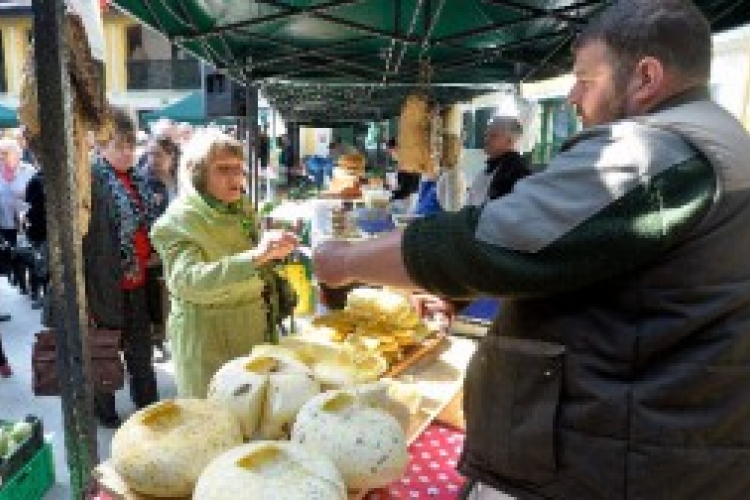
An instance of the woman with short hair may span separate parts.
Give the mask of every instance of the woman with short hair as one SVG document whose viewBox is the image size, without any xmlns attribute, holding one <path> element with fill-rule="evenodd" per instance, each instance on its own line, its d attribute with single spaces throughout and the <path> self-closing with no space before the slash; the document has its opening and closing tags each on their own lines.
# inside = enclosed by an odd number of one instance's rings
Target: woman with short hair
<svg viewBox="0 0 750 500">
<path fill-rule="evenodd" d="M 176 198 L 178 185 L 177 174 L 179 163 L 180 149 L 178 145 L 169 135 L 161 134 L 152 140 L 146 153 L 145 174 L 153 194 L 159 217 L 164 213 L 171 202 Z M 148 299 L 149 316 L 151 320 L 152 338 L 154 345 L 161 353 L 160 361 L 168 360 L 168 355 L 165 345 L 166 336 L 165 327 L 165 309 L 163 289 L 163 267 L 156 253 L 153 258 L 149 261 L 146 287 Z"/>
<path fill-rule="evenodd" d="M 97 327 L 121 330 L 125 363 L 129 374 L 131 398 L 138 409 L 158 401 L 157 381 L 153 365 L 153 353 L 146 295 L 147 267 L 152 251 L 148 236 L 149 229 L 158 215 L 151 190 L 145 178 L 134 168 L 135 158 L 136 128 L 132 119 L 123 109 L 113 109 L 111 113 L 114 129 L 113 137 L 99 148 L 99 153 L 93 157 L 91 171 L 91 217 L 87 233 L 83 239 L 84 271 L 88 311 L 91 320 Z M 101 424 L 107 427 L 118 427 L 121 422 L 116 410 L 114 393 L 97 392 L 95 396 L 95 413 Z"/>
<path fill-rule="evenodd" d="M 163 213 L 168 205 L 177 196 L 177 172 L 179 164 L 180 149 L 176 142 L 166 135 L 159 135 L 152 141 L 147 152 L 146 169 L 145 173 L 157 200 L 159 211 Z"/>
<path fill-rule="evenodd" d="M 171 344 L 178 394 L 183 397 L 206 397 L 209 380 L 225 362 L 249 353 L 253 346 L 272 339 L 278 319 L 288 307 L 289 298 L 272 269 L 273 261 L 285 258 L 297 245 L 296 236 L 286 232 L 270 231 L 260 235 L 257 216 L 246 197 L 244 148 L 240 142 L 218 131 L 208 130 L 195 134 L 182 153 L 180 177 L 180 194 L 154 226 L 151 235 L 153 243 L 163 262 L 166 282 L 171 298 L 167 329 Z"/>
</svg>

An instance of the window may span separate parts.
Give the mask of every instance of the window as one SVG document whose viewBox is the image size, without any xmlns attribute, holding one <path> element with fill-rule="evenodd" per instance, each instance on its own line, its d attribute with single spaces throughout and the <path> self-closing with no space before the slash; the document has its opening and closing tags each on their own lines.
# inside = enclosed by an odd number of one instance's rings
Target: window
<svg viewBox="0 0 750 500">
<path fill-rule="evenodd" d="M 142 26 L 137 25 L 127 27 L 127 52 L 129 60 L 141 60 L 146 59 L 146 55 L 143 40 Z"/>
</svg>

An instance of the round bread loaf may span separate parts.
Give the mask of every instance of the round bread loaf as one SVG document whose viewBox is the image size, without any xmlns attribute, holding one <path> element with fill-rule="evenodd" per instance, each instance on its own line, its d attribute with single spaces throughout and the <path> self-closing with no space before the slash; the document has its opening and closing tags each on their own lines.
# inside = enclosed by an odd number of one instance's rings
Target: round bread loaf
<svg viewBox="0 0 750 500">
<path fill-rule="evenodd" d="M 310 451 L 299 445 L 287 442 L 260 441 L 241 446 L 222 454 L 209 465 L 201 476 L 195 489 L 193 500 L 261 499 L 308 500 L 346 500 L 346 488 L 339 472 L 331 460 L 326 456 Z"/>
<path fill-rule="evenodd" d="M 229 410 L 209 401 L 193 399 L 175 399 L 157 403 L 135 413 L 116 431 L 111 444 L 113 467 L 130 488 L 139 493 L 157 497 L 182 497 L 190 495 L 198 478 L 209 462 L 222 453 L 242 443 L 242 435 L 239 422 Z"/>
<path fill-rule="evenodd" d="M 315 397 L 304 406 L 298 415 L 292 431 L 292 441 L 331 458 L 341 473 L 349 490 L 371 489 L 385 486 L 398 479 L 403 475 L 409 460 L 405 434 L 397 420 L 385 411 L 372 407 L 353 389 L 328 392 Z"/>
</svg>

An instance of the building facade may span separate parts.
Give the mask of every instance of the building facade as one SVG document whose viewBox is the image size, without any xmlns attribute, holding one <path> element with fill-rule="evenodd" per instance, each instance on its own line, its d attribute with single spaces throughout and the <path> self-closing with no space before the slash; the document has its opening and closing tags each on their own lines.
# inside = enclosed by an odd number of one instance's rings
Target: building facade
<svg viewBox="0 0 750 500">
<path fill-rule="evenodd" d="M 170 44 L 167 39 L 112 8 L 104 8 L 103 19 L 106 47 L 105 82 L 108 98 L 112 104 L 126 108 L 135 115 L 169 105 L 202 88 L 201 62 Z M 18 104 L 23 70 L 30 48 L 33 34 L 31 0 L 0 1 L 0 104 L 15 109 Z"/>
</svg>

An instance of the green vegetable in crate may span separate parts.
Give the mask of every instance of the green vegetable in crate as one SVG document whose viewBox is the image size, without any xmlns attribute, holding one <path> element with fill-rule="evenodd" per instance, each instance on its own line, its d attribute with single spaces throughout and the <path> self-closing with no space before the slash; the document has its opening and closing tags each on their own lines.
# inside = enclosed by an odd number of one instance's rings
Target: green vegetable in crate
<svg viewBox="0 0 750 500">
<path fill-rule="evenodd" d="M 6 455 L 9 445 L 9 436 L 6 431 L 0 428 L 0 458 L 2 458 Z"/>
<path fill-rule="evenodd" d="M 21 443 L 31 436 L 33 430 L 32 426 L 29 422 L 23 421 L 19 421 L 10 429 L 9 434 L 17 443 Z"/>
<path fill-rule="evenodd" d="M 22 442 L 15 439 L 12 435 L 7 434 L 7 447 L 5 451 L 5 456 L 6 458 L 12 455 L 18 449 Z"/>
</svg>

